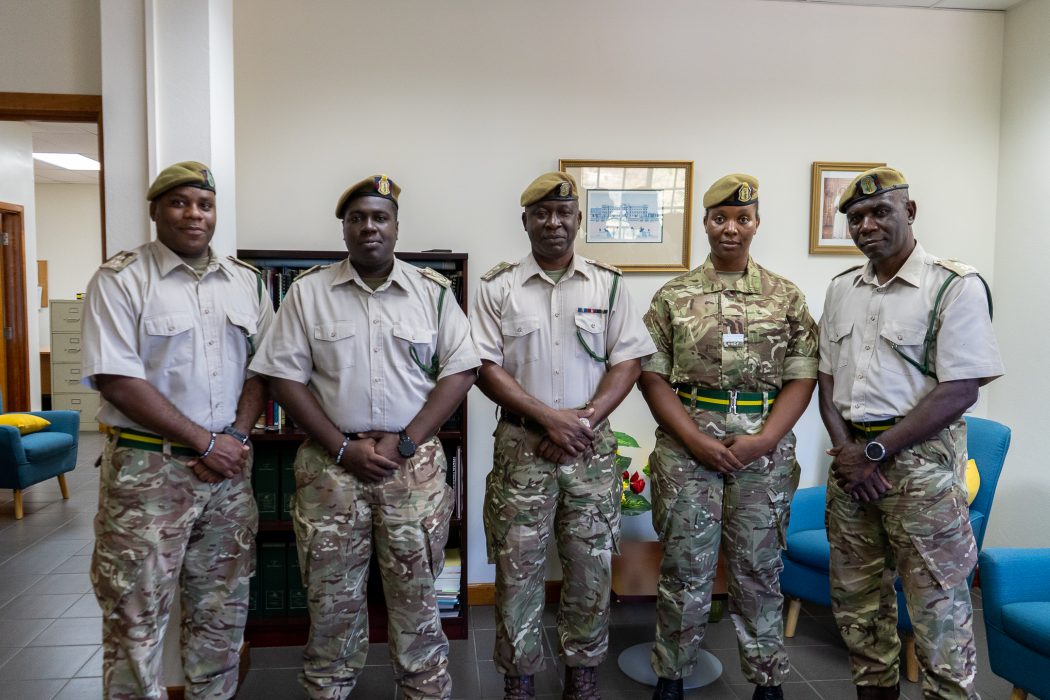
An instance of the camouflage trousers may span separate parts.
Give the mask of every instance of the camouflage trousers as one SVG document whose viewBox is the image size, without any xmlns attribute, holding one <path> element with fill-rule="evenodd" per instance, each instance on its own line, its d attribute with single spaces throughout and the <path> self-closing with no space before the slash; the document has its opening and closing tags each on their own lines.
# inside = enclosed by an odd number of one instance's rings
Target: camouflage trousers
<svg viewBox="0 0 1050 700">
<path fill-rule="evenodd" d="M 850 652 L 852 676 L 857 685 L 892 686 L 898 682 L 900 643 L 897 632 L 897 601 L 894 568 L 900 576 L 914 630 L 917 656 L 924 670 L 923 693 L 925 698 L 975 699 L 976 650 L 972 628 L 972 608 L 967 579 L 977 560 L 976 544 L 969 521 L 965 487 L 966 427 L 961 419 L 931 438 L 897 454 L 882 467 L 893 488 L 879 501 L 867 504 L 854 501 L 829 478 L 827 494 L 827 528 L 831 548 L 830 567 L 832 607 L 839 630 Z"/>
<path fill-rule="evenodd" d="M 536 451 L 541 434 L 501 420 L 496 427 L 493 468 L 487 477 L 483 516 L 489 561 L 496 565 L 496 638 L 493 657 L 498 670 L 505 675 L 532 675 L 542 668 L 541 625 L 545 594 L 546 552 L 550 534 L 555 531 L 563 578 L 557 622 L 560 655 L 568 667 L 596 667 L 607 656 L 612 552 L 618 545 L 621 485 L 614 463 L 616 440 L 607 421 L 598 426 L 599 440 L 593 456 L 560 466 L 539 457 Z"/>
<path fill-rule="evenodd" d="M 709 614 L 713 584 L 721 548 L 728 582 L 729 610 L 736 632 L 742 671 L 749 682 L 758 685 L 778 685 L 786 679 L 790 668 L 783 640 L 783 597 L 780 591 L 781 558 L 791 497 L 798 482 L 799 470 L 795 457 L 795 437 L 789 432 L 773 451 L 732 474 L 724 476 L 703 466 L 674 438 L 658 428 L 649 464 L 652 474 L 653 522 L 665 550 L 658 587 L 656 640 L 651 657 L 652 668 L 660 677 L 676 679 L 688 676 L 696 665 Z M 700 430 L 720 440 L 730 434 L 756 434 L 765 422 L 763 415 L 727 414 L 700 409 L 687 409 Z"/>
<path fill-rule="evenodd" d="M 240 654 L 248 606 L 249 579 L 254 569 L 254 542 L 259 516 L 251 489 L 250 466 L 238 477 L 211 485 L 200 481 L 181 459 L 157 452 L 116 446 L 115 436 L 106 443 L 101 463 L 99 507 L 95 520 L 96 539 L 91 568 L 92 585 L 102 611 L 103 681 L 104 697 L 111 700 L 160 699 L 168 697 L 161 678 L 162 645 L 174 596 L 181 593 L 181 648 L 186 698 L 228 700 L 236 693 Z"/>
<path fill-rule="evenodd" d="M 396 474 L 379 483 L 364 483 L 334 464 L 334 458 L 310 440 L 299 449 L 294 466 L 297 489 L 292 508 L 301 571 L 307 592 L 311 626 L 300 680 L 310 699 L 347 699 L 365 662 L 368 646 L 366 583 L 374 541 L 386 602 L 391 660 L 405 700 L 444 699 L 451 697 L 451 680 L 447 671 L 449 645 L 440 622 L 434 583 L 444 566 L 444 552 L 453 505 L 452 490 L 446 483 L 446 459 L 439 440 L 433 438 L 419 445 L 416 455 Z"/>
</svg>

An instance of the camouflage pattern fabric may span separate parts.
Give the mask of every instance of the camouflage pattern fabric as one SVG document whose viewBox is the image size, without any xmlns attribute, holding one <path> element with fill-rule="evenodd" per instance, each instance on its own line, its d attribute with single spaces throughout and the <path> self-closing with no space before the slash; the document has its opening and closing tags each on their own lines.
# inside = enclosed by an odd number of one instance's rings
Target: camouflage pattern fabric
<svg viewBox="0 0 1050 700">
<path fill-rule="evenodd" d="M 247 615 L 249 579 L 254 569 L 254 541 L 259 516 L 250 485 L 251 460 L 241 476 L 212 485 L 201 482 L 179 458 L 144 450 L 117 447 L 113 436 L 105 446 L 101 463 L 99 507 L 95 520 L 96 540 L 91 569 L 92 584 L 103 615 L 103 696 L 110 700 L 159 699 L 168 697 L 160 678 L 163 640 L 175 594 L 182 595 L 181 637 L 187 699 L 228 700 L 236 693 L 240 650 Z"/>
<path fill-rule="evenodd" d="M 855 502 L 828 478 L 827 523 L 831 549 L 830 568 L 832 604 L 837 624 L 850 653 L 853 680 L 857 685 L 892 686 L 898 682 L 900 644 L 896 629 L 897 613 L 894 568 L 901 578 L 914 629 L 917 655 L 924 671 L 923 698 L 968 699 L 979 698 L 975 688 L 976 652 L 972 628 L 972 606 L 967 580 L 977 560 L 977 550 L 968 515 L 965 484 L 966 424 L 960 419 L 934 437 L 897 454 L 881 467 L 893 487 L 881 500 L 869 504 Z"/>
<path fill-rule="evenodd" d="M 764 391 L 780 388 L 784 382 L 799 378 L 816 378 L 818 346 L 817 327 L 809 312 L 803 295 L 795 285 L 749 259 L 745 275 L 732 283 L 723 282 L 708 259 L 703 265 L 668 282 L 656 294 L 644 319 L 658 350 L 643 363 L 643 370 L 665 375 L 672 384 L 690 384 L 707 388 L 744 391 Z M 738 346 L 725 346 L 723 333 L 741 335 L 744 341 Z"/>
<path fill-rule="evenodd" d="M 451 488 L 446 484 L 446 459 L 439 441 L 433 437 L 419 446 L 416 455 L 396 474 L 377 484 L 366 484 L 334 464 L 334 458 L 309 439 L 300 447 L 294 465 L 297 489 L 293 504 L 293 521 L 311 621 L 310 636 L 304 654 L 304 673 L 299 677 L 310 699 L 347 699 L 365 662 L 368 646 L 366 580 L 374 541 L 386 600 L 391 660 L 405 700 L 451 698 L 451 680 L 447 671 L 448 642 L 441 627 L 434 584 L 444 565 L 444 551 L 453 504 Z"/>
<path fill-rule="evenodd" d="M 794 435 L 788 432 L 773 452 L 756 460 L 738 472 L 725 476 L 705 468 L 672 437 L 662 430 L 656 430 L 657 441 L 649 463 L 652 472 L 653 522 L 663 544 L 664 554 L 658 587 L 656 640 L 650 660 L 659 677 L 675 679 L 690 675 L 696 663 L 710 608 L 712 588 L 721 545 L 728 580 L 729 610 L 737 635 L 742 672 L 748 681 L 757 685 L 778 685 L 788 677 L 789 665 L 783 642 L 782 599 L 779 578 L 790 502 L 799 478 Z M 727 414 L 692 408 L 688 412 L 701 431 L 720 439 L 730 434 L 755 434 L 761 430 L 765 416 Z"/>
<path fill-rule="evenodd" d="M 493 468 L 487 477 L 483 514 L 489 561 L 496 565 L 496 638 L 493 656 L 498 671 L 509 676 L 532 675 L 542 669 L 541 620 L 544 604 L 547 543 L 553 531 L 556 536 L 563 577 L 557 624 L 560 656 L 568 667 L 597 667 L 607 656 L 612 553 L 618 548 L 621 482 L 613 461 L 617 441 L 606 420 L 597 426 L 598 443 L 593 456 L 560 466 L 540 458 L 536 452 L 541 434 L 501 420 L 496 427 Z"/>
</svg>

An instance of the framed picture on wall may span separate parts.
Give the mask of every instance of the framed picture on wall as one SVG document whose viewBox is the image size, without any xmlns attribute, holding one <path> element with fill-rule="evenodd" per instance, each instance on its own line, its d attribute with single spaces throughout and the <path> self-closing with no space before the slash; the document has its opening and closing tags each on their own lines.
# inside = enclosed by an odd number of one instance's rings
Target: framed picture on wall
<svg viewBox="0 0 1050 700">
<path fill-rule="evenodd" d="M 812 186 L 810 241 L 809 250 L 810 254 L 860 255 L 849 234 L 845 216 L 837 211 L 837 203 L 844 190 L 856 175 L 869 169 L 886 165 L 883 163 L 824 162 L 813 162 L 812 167 Z"/>
<path fill-rule="evenodd" d="M 610 161 L 561 159 L 559 169 L 572 175 L 580 187 L 580 203 L 583 219 L 574 249 L 583 256 L 617 266 L 626 272 L 681 272 L 689 269 L 693 163 L 689 161 Z"/>
</svg>

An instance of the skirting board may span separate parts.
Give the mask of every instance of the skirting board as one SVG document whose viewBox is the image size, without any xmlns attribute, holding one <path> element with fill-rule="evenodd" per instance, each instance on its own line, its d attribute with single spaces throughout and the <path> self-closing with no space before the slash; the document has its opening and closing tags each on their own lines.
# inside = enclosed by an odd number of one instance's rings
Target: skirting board
<svg viewBox="0 0 1050 700">
<path fill-rule="evenodd" d="M 241 649 L 239 665 L 238 682 L 238 687 L 242 686 L 250 667 L 249 642 L 244 642 Z M 168 700 L 185 700 L 185 690 L 183 686 L 167 687 Z"/>
<path fill-rule="evenodd" d="M 479 584 L 468 584 L 467 599 L 468 605 L 495 605 L 495 590 L 494 583 L 481 583 Z M 560 598 L 561 585 L 562 581 L 545 581 L 545 602 L 549 604 L 558 602 Z"/>
</svg>

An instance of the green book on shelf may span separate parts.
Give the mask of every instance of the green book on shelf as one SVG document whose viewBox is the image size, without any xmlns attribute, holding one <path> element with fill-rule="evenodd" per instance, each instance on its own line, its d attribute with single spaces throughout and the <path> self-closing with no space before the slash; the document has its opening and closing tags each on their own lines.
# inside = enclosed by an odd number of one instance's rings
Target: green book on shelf
<svg viewBox="0 0 1050 700">
<path fill-rule="evenodd" d="M 249 616 L 256 616 L 259 611 L 258 601 L 259 583 L 259 579 L 258 570 L 250 577 L 249 584 L 249 589 L 248 612 Z"/>
<path fill-rule="evenodd" d="M 287 609 L 286 603 L 287 581 L 287 567 L 286 560 L 287 542 L 265 542 L 261 545 L 259 561 L 262 614 L 269 616 L 284 615 Z"/>
<path fill-rule="evenodd" d="M 287 572 L 288 606 L 289 613 L 293 614 L 304 613 L 307 609 L 307 591 L 303 584 L 299 562 L 297 546 L 295 542 L 287 544 Z"/>
<path fill-rule="evenodd" d="M 279 471 L 280 460 L 278 450 L 268 446 L 257 446 L 253 464 L 253 488 L 259 511 L 260 520 L 268 521 L 278 519 Z"/>
<path fill-rule="evenodd" d="M 286 448 L 281 450 L 280 457 L 280 491 L 279 520 L 292 520 L 291 508 L 296 488 L 294 469 L 294 463 L 297 452 L 296 448 Z"/>
</svg>

